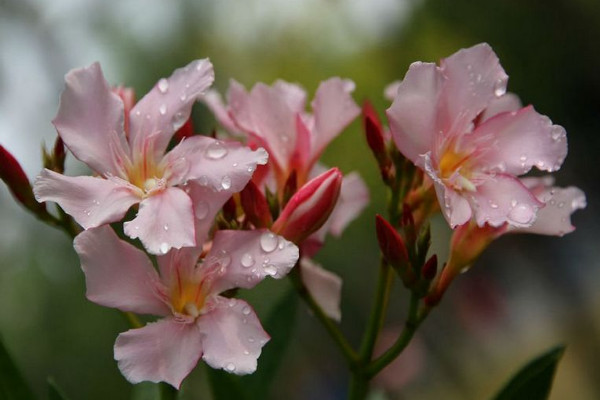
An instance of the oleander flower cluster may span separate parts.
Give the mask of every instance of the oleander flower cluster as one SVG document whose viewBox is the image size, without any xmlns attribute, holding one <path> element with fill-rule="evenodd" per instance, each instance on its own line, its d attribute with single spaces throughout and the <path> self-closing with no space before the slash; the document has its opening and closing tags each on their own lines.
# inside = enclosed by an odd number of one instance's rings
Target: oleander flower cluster
<svg viewBox="0 0 600 400">
<path fill-rule="evenodd" d="M 377 163 L 388 194 L 387 217 L 375 216 L 375 230 L 382 257 L 375 310 L 360 350 L 353 350 L 336 326 L 342 317 L 342 278 L 314 261 L 328 234 L 338 237 L 369 203 L 368 187 L 357 172 L 346 173 L 319 163 L 324 150 L 362 113 L 352 96 L 356 84 L 336 76 L 320 83 L 307 112 L 307 92 L 297 84 L 278 80 L 271 86 L 258 82 L 250 91 L 232 79 L 225 98 L 210 88 L 215 76 L 209 59 L 197 60 L 161 79 L 136 103 L 133 89 L 108 84 L 98 63 L 68 72 L 54 124 L 59 136 L 52 152 L 44 151 L 44 168 L 32 186 L 16 160 L 0 146 L 0 174 L 17 201 L 43 221 L 66 231 L 74 238 L 90 301 L 119 310 L 137 320 L 137 314 L 157 317 L 145 325 L 139 323 L 117 337 L 113 353 L 121 373 L 131 382 L 166 382 L 177 389 L 201 359 L 210 367 L 241 375 L 255 372 L 262 349 L 270 339 L 251 305 L 237 296 L 238 290 L 254 290 L 263 279 L 291 277 L 298 292 L 342 349 L 360 389 L 407 346 L 393 343 L 379 358 L 373 354 L 393 279 L 399 279 L 413 296 L 405 329 L 416 329 L 460 272 L 468 270 L 490 243 L 505 233 L 529 233 L 560 236 L 573 231 L 571 214 L 587 205 L 585 195 L 578 187 L 556 187 L 552 176 L 527 175 L 534 167 L 545 173 L 559 170 L 567 154 L 566 130 L 506 91 L 508 78 L 491 46 L 480 44 L 457 52 L 438 63 L 414 62 L 402 80 L 390 84 L 384 91 L 391 104 L 386 111 L 388 127 L 368 101 L 362 109 L 366 142 Z M 438 256 L 429 254 L 431 235 L 428 221 L 440 212 L 452 230 L 449 258 L 438 271 Z M 191 113 L 198 101 L 212 112 L 221 130 L 211 136 L 195 133 Z M 64 173 L 65 148 L 90 169 L 90 175 L 71 176 Z M 46 202 L 57 203 L 58 213 L 48 212 Z"/>
</svg>

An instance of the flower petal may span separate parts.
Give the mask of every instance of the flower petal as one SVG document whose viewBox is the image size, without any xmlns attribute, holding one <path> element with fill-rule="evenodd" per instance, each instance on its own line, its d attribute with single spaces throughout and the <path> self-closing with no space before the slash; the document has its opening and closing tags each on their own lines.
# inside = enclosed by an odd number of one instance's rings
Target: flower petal
<svg viewBox="0 0 600 400">
<path fill-rule="evenodd" d="M 161 283 L 158 275 L 147 256 L 140 250 L 119 238 L 109 225 L 81 232 L 74 240 L 74 247 L 80 258 L 81 266 L 86 278 L 86 297 L 91 301 L 104 306 L 142 314 L 166 315 L 170 313 L 165 292 L 166 288 Z"/>
<path fill-rule="evenodd" d="M 431 150 L 437 130 L 437 124 L 438 104 L 442 88 L 443 77 L 435 64 L 431 63 L 414 62 L 410 67 L 404 79 L 398 86 L 397 95 L 392 105 L 386 111 L 392 135 L 396 145 L 403 155 L 422 168 L 422 160 L 420 156 Z"/>
<path fill-rule="evenodd" d="M 339 276 L 329 271 L 324 269 L 319 265 L 306 258 L 302 258 L 301 263 L 301 278 L 308 291 L 313 298 L 322 309 L 328 317 L 338 322 L 341 322 L 341 308 L 340 310 L 342 280 Z"/>
<path fill-rule="evenodd" d="M 203 136 L 195 136 L 184 140 L 169 152 L 165 157 L 169 165 L 173 165 L 185 159 L 189 167 L 187 173 L 173 180 L 170 184 L 175 184 L 179 181 L 196 180 L 201 184 L 212 188 L 217 191 L 225 191 L 232 194 L 241 191 L 250 179 L 257 166 L 266 164 L 268 157 L 267 152 L 261 148 L 254 151 L 236 141 L 222 141 Z"/>
<path fill-rule="evenodd" d="M 360 109 L 353 99 L 350 94 L 354 89 L 354 82 L 347 80 L 343 80 L 337 77 L 333 77 L 321 83 L 318 88 L 312 103 L 312 107 L 314 111 L 314 127 L 312 141 L 312 158 L 314 162 L 319 158 L 326 146 L 349 124 L 360 114 Z"/>
<path fill-rule="evenodd" d="M 143 151 L 145 141 L 150 140 L 154 141 L 152 147 L 157 155 L 163 154 L 172 136 L 189 118 L 193 104 L 201 97 L 214 81 L 214 74 L 213 67 L 208 59 L 201 59 L 192 62 L 183 68 L 176 69 L 169 78 L 159 80 L 152 90 L 143 97 L 133 108 L 130 115 L 130 141 L 133 145 L 134 151 Z"/>
<path fill-rule="evenodd" d="M 63 175 L 44 168 L 33 185 L 34 194 L 38 202 L 53 201 L 59 204 L 63 210 L 74 218 L 76 222 L 86 229 L 121 220 L 129 208 L 140 201 L 137 190 L 128 183 L 117 178 L 108 179 L 86 176 L 71 177 Z"/>
<path fill-rule="evenodd" d="M 204 262 L 205 268 L 212 268 L 214 264 L 224 267 L 213 285 L 212 292 L 217 293 L 233 288 L 251 288 L 268 276 L 278 279 L 286 275 L 299 259 L 299 250 L 294 244 L 279 236 L 265 229 L 248 231 L 220 230 L 216 232 L 211 249 Z"/>
<path fill-rule="evenodd" d="M 473 120 L 486 108 L 495 97 L 505 94 L 508 77 L 501 66 L 495 53 L 487 43 L 481 43 L 470 48 L 462 49 L 440 62 L 440 69 L 445 78 L 443 93 L 439 110 L 445 111 L 446 114 L 441 116 L 440 125 L 446 134 L 462 134 L 470 130 L 468 128 Z"/>
<path fill-rule="evenodd" d="M 229 115 L 227 107 L 223 102 L 221 95 L 215 90 L 209 90 L 205 95 L 201 97 L 201 101 L 206 104 L 206 105 L 214 115 L 216 119 L 229 133 L 236 134 L 240 133 L 239 129 Z"/>
<path fill-rule="evenodd" d="M 196 245 L 201 246 L 207 241 L 209 232 L 213 225 L 215 217 L 227 200 L 231 197 L 232 193 L 225 191 L 217 191 L 209 187 L 200 185 L 197 181 L 190 181 L 186 187 L 186 191 L 192 200 L 194 212 L 195 229 L 196 239 Z"/>
<path fill-rule="evenodd" d="M 150 196 L 142 201 L 136 218 L 124 223 L 124 233 L 132 239 L 139 238 L 148 252 L 154 254 L 166 254 L 170 248 L 180 248 L 184 246 L 195 246 L 195 241 L 192 202 L 189 196 L 181 189 L 174 187 L 169 187 L 161 192 Z"/>
<path fill-rule="evenodd" d="M 475 219 L 478 225 L 482 226 L 486 223 L 494 227 L 498 227 L 506 222 L 510 225 L 518 227 L 527 227 L 532 225 L 536 217 L 537 210 L 545 205 L 537 199 L 521 182 L 519 179 L 508 175 L 496 174 L 477 187 L 477 191 L 472 193 L 466 194 L 471 205 Z"/>
<path fill-rule="evenodd" d="M 260 355 L 262 347 L 266 344 L 270 337 L 263 329 L 257 316 L 251 306 L 242 300 L 232 298 L 228 299 L 221 297 L 216 297 L 212 310 L 200 317 L 197 321 L 198 328 L 203 336 L 202 345 L 204 352 L 202 359 L 213 368 L 219 368 L 240 375 L 252 373 L 257 369 L 257 360 Z"/>
<path fill-rule="evenodd" d="M 114 348 L 114 357 L 118 364 L 120 370 L 128 381 L 135 384 L 143 381 L 160 382 L 167 382 L 176 388 L 180 387 L 182 381 L 192 370 L 196 365 L 202 354 L 202 338 L 195 324 L 183 323 L 170 318 L 166 318 L 137 329 L 132 329 L 120 334 L 117 338 Z"/>
<path fill-rule="evenodd" d="M 496 115 L 505 112 L 510 112 L 517 111 L 523 108 L 522 104 L 519 98 L 516 94 L 512 93 L 506 93 L 499 97 L 492 99 L 486 108 L 481 115 L 480 121 L 483 122 Z"/>
<path fill-rule="evenodd" d="M 356 218 L 363 210 L 369 202 L 369 192 L 365 183 L 358 173 L 352 172 L 343 177 L 340 193 L 337 204 L 329 218 L 329 232 L 333 235 L 339 237 L 343 232 L 348 224 Z"/>
<path fill-rule="evenodd" d="M 97 62 L 86 68 L 74 69 L 65 76 L 66 86 L 61 95 L 59 109 L 53 123 L 62 139 L 71 152 L 80 160 L 88 165 L 98 173 L 118 175 L 120 171 L 118 155 L 127 150 L 127 145 L 124 135 L 124 106 L 119 96 L 112 92 L 102 73 L 101 67 Z"/>
<path fill-rule="evenodd" d="M 530 105 L 518 111 L 499 114 L 481 124 L 473 134 L 473 139 L 479 142 L 478 147 L 482 147 L 479 163 L 485 165 L 490 169 L 515 175 L 521 175 L 527 172 L 534 166 L 541 170 L 552 171 L 558 170 L 567 154 L 567 143 L 565 129 L 558 125 L 553 125 L 549 118 L 538 113 Z"/>
<path fill-rule="evenodd" d="M 586 207 L 586 197 L 583 191 L 576 187 L 571 187 L 563 188 L 546 185 L 543 178 L 523 178 L 522 182 L 533 191 L 538 199 L 546 205 L 538 211 L 536 220 L 530 227 L 510 229 L 511 232 L 518 232 L 560 236 L 572 232 L 575 228 L 571 223 L 570 219 L 573 212 Z"/>
</svg>

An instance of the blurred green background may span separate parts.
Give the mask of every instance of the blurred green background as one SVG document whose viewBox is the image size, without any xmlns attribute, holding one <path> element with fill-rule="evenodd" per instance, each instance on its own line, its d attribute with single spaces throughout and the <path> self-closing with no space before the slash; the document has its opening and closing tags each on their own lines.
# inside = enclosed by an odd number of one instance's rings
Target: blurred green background
<svg viewBox="0 0 600 400">
<path fill-rule="evenodd" d="M 588 208 L 573 216 L 577 231 L 563 238 L 507 236 L 493 244 L 470 272 L 460 277 L 441 306 L 428 319 L 409 350 L 379 384 L 398 399 L 480 399 L 490 397 L 519 365 L 558 342 L 568 344 L 551 399 L 600 399 L 600 292 L 598 195 L 600 138 L 600 3 L 595 0 L 413 1 L 389 0 L 189 1 L 143 0 L 112 2 L 97 0 L 0 0 L 0 143 L 15 154 L 32 180 L 41 168 L 39 143 L 53 143 L 55 133 L 50 122 L 56 112 L 64 75 L 69 69 L 100 61 L 109 82 L 135 87 L 139 98 L 159 79 L 196 58 L 209 57 L 215 66 L 217 89 L 224 91 L 232 77 L 249 87 L 259 81 L 270 83 L 279 78 L 300 83 L 313 93 L 321 80 L 337 75 L 355 80 L 357 103 L 369 97 L 381 114 L 390 105 L 381 95 L 386 84 L 403 77 L 411 61 L 436 61 L 460 49 L 485 41 L 493 46 L 510 78 L 508 89 L 567 129 L 570 151 L 562 170 L 555 174 L 559 186 L 577 185 L 588 194 Z M 44 393 L 46 376 L 53 375 L 71 399 L 128 399 L 131 391 L 111 356 L 116 334 L 127 329 L 127 322 L 116 312 L 86 301 L 83 277 L 69 239 L 32 218 L 13 202 L 5 186 L 0 192 L 0 335 L 37 393 Z M 372 203 L 341 239 L 330 239 L 316 260 L 344 277 L 342 330 L 357 344 L 366 319 L 376 275 L 378 252 L 374 236 L 374 213 L 384 211 L 384 194 L 358 122 L 354 122 L 327 150 L 323 162 L 347 172 L 358 170 L 371 189 Z M 302 306 L 297 314 L 297 327 L 283 366 L 275 378 L 273 398 L 304 399 L 342 399 L 345 395 L 347 377 L 343 360 L 324 331 Z M 248 295 L 260 315 L 265 315 L 287 286 L 287 282 L 266 282 Z M 186 398 L 207 398 L 204 368 L 199 366 L 185 383 Z M 402 322 L 407 294 L 397 284 L 389 319 L 390 332 Z M 434 220 L 434 250 L 444 260 L 449 231 L 442 219 Z M 207 133 L 216 123 L 198 105 L 198 125 Z M 83 168 L 70 158 L 68 174 Z"/>
</svg>

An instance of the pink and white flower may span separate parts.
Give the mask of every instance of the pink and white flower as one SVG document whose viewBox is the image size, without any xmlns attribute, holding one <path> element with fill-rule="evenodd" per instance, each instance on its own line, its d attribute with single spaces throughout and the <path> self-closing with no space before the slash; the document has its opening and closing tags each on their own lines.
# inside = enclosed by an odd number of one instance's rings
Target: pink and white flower
<svg viewBox="0 0 600 400">
<path fill-rule="evenodd" d="M 222 297 L 220 293 L 233 288 L 252 288 L 267 276 L 278 278 L 285 276 L 298 260 L 299 250 L 294 244 L 266 230 L 244 231 L 217 231 L 211 249 L 202 262 L 198 263 L 198 251 L 194 248 L 172 250 L 166 255 L 157 257 L 160 274 L 156 271 L 148 257 L 140 250 L 120 239 L 109 226 L 86 230 L 76 237 L 74 245 L 79 255 L 86 280 L 88 299 L 98 304 L 128 312 L 157 315 L 164 318 L 140 328 L 128 330 L 117 337 L 113 353 L 124 376 L 133 384 L 143 381 L 166 382 L 177 388 L 201 358 L 213 368 L 219 368 L 235 374 L 246 374 L 254 372 L 262 348 L 269 339 L 252 307 L 244 300 Z"/>
<path fill-rule="evenodd" d="M 433 180 L 441 209 L 452 228 L 474 219 L 479 226 L 486 224 L 497 227 L 507 223 L 514 227 L 526 228 L 534 224 L 538 210 L 545 205 L 517 177 L 526 173 L 534 166 L 541 170 L 552 171 L 559 169 L 567 153 L 567 146 L 565 130 L 534 110 L 532 106 L 516 109 L 519 100 L 513 95 L 505 93 L 508 78 L 490 46 L 484 43 L 462 50 L 442 60 L 439 67 L 432 63 L 412 63 L 403 81 L 397 86 L 395 100 L 387 112 L 394 141 L 401 152 L 425 172 Z"/>
<path fill-rule="evenodd" d="M 134 220 L 124 223 L 124 231 L 130 238 L 139 238 L 150 253 L 163 254 L 172 249 L 204 243 L 214 215 L 231 194 L 241 190 L 251 177 L 257 165 L 267 163 L 267 153 L 262 148 L 254 152 L 236 142 L 225 142 L 202 136 L 187 138 L 167 152 L 167 147 L 174 133 L 188 120 L 193 104 L 214 81 L 213 65 L 206 59 L 195 61 L 176 71 L 168 78 L 159 80 L 152 90 L 132 107 L 132 94 L 122 90 L 113 91 L 104 78 L 98 62 L 86 68 L 72 70 L 66 76 L 66 87 L 62 94 L 58 113 L 53 122 L 60 136 L 75 157 L 87 164 L 98 176 L 66 176 L 44 169 L 33 186 L 37 201 L 55 201 L 85 229 L 92 228 L 121 220 L 132 205 L 139 204 L 139 210 Z"/>
</svg>

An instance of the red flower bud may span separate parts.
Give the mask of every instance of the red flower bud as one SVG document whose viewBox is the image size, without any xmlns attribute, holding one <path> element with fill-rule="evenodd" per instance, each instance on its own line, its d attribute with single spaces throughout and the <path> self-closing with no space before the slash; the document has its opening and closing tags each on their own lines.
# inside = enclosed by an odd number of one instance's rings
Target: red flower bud
<svg viewBox="0 0 600 400">
<path fill-rule="evenodd" d="M 367 142 L 378 163 L 382 177 L 386 183 L 390 180 L 390 176 L 392 167 L 392 163 L 387 151 L 385 140 L 383 133 L 383 128 L 375 110 L 369 101 L 365 101 L 363 108 L 363 121 Z"/>
<path fill-rule="evenodd" d="M 342 181 L 342 175 L 338 168 L 333 168 L 318 176 L 305 184 L 293 195 L 272 227 L 272 231 L 281 235 L 294 243 L 299 244 L 311 234 L 319 229 L 329 217 L 338 200 L 340 190 Z"/>
<path fill-rule="evenodd" d="M 36 201 L 33 194 L 31 185 L 25 173 L 17 160 L 4 147 L 0 145 L 0 178 L 5 182 L 14 198 L 18 202 L 34 213 L 38 214 L 44 210 L 45 210 L 45 206 Z"/>
<path fill-rule="evenodd" d="M 436 276 L 438 264 L 437 255 L 435 254 L 428 259 L 422 268 L 421 273 L 422 277 L 427 281 L 431 281 Z"/>
<path fill-rule="evenodd" d="M 398 270 L 405 269 L 408 262 L 408 253 L 404 241 L 397 231 L 392 226 L 389 222 L 379 215 L 376 215 L 376 230 L 378 242 L 382 253 L 388 263 Z"/>
<path fill-rule="evenodd" d="M 192 120 L 190 117 L 175 133 L 173 137 L 175 143 L 178 143 L 185 138 L 190 137 L 194 135 L 194 130 Z"/>
<path fill-rule="evenodd" d="M 272 220 L 270 209 L 266 198 L 253 181 L 249 181 L 245 188 L 240 193 L 242 209 L 243 209 L 246 217 L 254 226 L 256 228 L 267 228 L 271 226 Z"/>
</svg>

